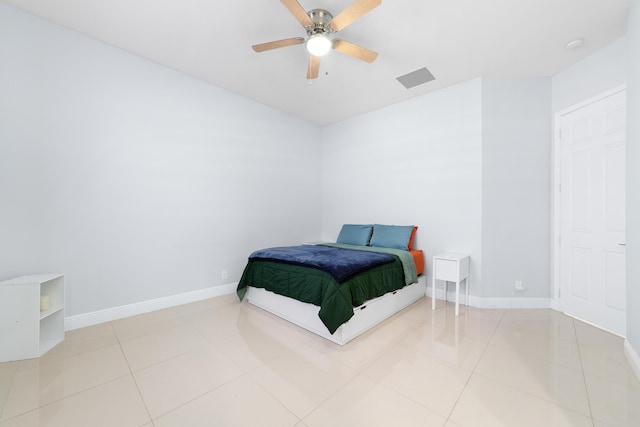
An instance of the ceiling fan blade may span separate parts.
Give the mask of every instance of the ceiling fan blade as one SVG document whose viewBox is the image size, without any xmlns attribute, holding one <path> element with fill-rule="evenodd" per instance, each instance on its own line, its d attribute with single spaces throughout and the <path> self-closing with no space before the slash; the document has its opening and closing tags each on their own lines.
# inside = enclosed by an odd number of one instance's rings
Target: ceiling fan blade
<svg viewBox="0 0 640 427">
<path fill-rule="evenodd" d="M 298 21 L 305 28 L 313 26 L 313 22 L 305 10 L 300 4 L 297 0 L 281 0 L 282 3 L 289 11 Z"/>
<path fill-rule="evenodd" d="M 331 20 L 329 24 L 334 31 L 339 31 L 347 26 L 381 4 L 382 0 L 357 0 Z"/>
<path fill-rule="evenodd" d="M 343 40 L 339 39 L 333 39 L 333 49 L 345 54 L 361 60 L 368 63 L 372 63 L 377 57 L 378 53 Z"/>
<path fill-rule="evenodd" d="M 314 79 L 318 78 L 320 63 L 321 57 L 312 55 L 309 55 L 309 60 L 307 74 L 307 79 Z"/>
<path fill-rule="evenodd" d="M 275 41 L 259 44 L 253 45 L 252 48 L 255 52 L 261 52 L 278 48 L 295 45 L 302 44 L 305 42 L 305 39 L 301 37 L 291 38 Z"/>
</svg>

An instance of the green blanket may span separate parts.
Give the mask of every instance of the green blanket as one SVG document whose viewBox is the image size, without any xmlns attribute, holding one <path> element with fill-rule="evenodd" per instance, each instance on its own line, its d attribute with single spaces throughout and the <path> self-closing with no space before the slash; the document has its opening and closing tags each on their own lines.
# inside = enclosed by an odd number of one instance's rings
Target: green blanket
<svg viewBox="0 0 640 427">
<path fill-rule="evenodd" d="M 417 278 L 412 255 L 406 251 L 378 248 L 366 248 L 374 251 L 390 253 L 396 257 L 394 262 L 378 266 L 358 274 L 340 285 L 329 273 L 317 269 L 271 261 L 255 260 L 248 262 L 237 288 L 237 294 L 241 301 L 246 293 L 246 286 L 261 288 L 308 303 L 320 306 L 319 317 L 332 335 L 339 326 L 349 320 L 354 314 L 353 307 L 358 307 L 368 300 L 401 288 L 406 284 L 415 283 Z M 336 246 L 351 249 L 363 249 L 358 246 L 336 244 Z M 408 260 L 404 255 L 408 255 Z"/>
</svg>

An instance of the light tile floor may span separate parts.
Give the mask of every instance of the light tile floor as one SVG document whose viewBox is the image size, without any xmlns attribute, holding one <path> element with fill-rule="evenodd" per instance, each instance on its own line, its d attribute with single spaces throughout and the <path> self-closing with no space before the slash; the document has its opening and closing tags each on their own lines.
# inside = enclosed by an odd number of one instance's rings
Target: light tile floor
<svg viewBox="0 0 640 427">
<path fill-rule="evenodd" d="M 640 426 L 640 385 L 624 356 L 622 339 L 550 310 L 485 310 L 463 307 L 456 319 L 452 305 L 439 304 L 439 310 L 431 311 L 429 298 L 423 299 L 347 345 L 338 346 L 229 295 L 68 332 L 64 342 L 39 359 L 0 364 L 0 427 L 17 426 L 188 426 L 404 426 L 466 427 L 471 426 Z"/>
</svg>

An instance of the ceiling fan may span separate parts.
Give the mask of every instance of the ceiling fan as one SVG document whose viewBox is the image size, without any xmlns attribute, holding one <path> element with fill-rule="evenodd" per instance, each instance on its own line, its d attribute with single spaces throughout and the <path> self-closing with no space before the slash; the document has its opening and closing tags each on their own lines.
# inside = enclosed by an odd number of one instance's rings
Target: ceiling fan
<svg viewBox="0 0 640 427">
<path fill-rule="evenodd" d="M 381 4 L 381 0 L 357 0 L 339 14 L 334 17 L 327 11 L 323 9 L 313 9 L 307 12 L 297 0 L 280 0 L 284 5 L 305 29 L 307 33 L 307 38 L 297 37 L 253 45 L 252 49 L 256 52 L 260 52 L 294 45 L 305 44 L 310 54 L 307 72 L 307 79 L 314 79 L 318 77 L 321 57 L 332 49 L 366 62 L 371 63 L 377 58 L 378 53 L 337 38 L 329 39 L 328 36 L 343 29 L 373 9 Z"/>
</svg>

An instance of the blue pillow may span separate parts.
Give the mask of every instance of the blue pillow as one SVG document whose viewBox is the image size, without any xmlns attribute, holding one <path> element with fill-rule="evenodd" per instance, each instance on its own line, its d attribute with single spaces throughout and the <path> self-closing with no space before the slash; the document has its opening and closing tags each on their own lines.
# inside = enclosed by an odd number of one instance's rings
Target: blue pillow
<svg viewBox="0 0 640 427">
<path fill-rule="evenodd" d="M 370 246 L 408 250 L 408 246 L 412 231 L 414 226 L 403 226 L 383 225 L 375 224 L 373 230 L 373 235 L 370 242 Z"/>
<path fill-rule="evenodd" d="M 354 245 L 367 246 L 371 237 L 373 225 L 369 224 L 344 224 L 339 234 L 337 239 L 337 243 L 350 244 Z"/>
</svg>

